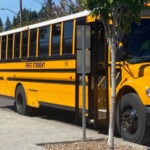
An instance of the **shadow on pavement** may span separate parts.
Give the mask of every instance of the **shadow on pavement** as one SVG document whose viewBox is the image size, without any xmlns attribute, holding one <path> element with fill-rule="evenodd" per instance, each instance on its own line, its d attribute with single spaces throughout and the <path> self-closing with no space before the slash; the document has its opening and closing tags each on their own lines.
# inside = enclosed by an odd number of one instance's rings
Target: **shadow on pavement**
<svg viewBox="0 0 150 150">
<path fill-rule="evenodd" d="M 31 117 L 38 117 L 49 120 L 53 120 L 62 122 L 71 124 L 76 125 L 80 127 L 82 127 L 82 118 L 80 118 L 78 122 L 76 121 L 75 120 L 75 113 L 70 111 L 63 110 L 54 108 L 41 106 L 40 108 L 36 110 L 36 113 Z M 14 100 L 10 99 L 2 98 L 0 98 L 0 109 L 6 109 L 11 111 L 15 111 L 14 104 Z M 95 126 L 91 124 L 87 124 L 86 127 L 89 129 L 95 130 L 101 134 L 107 134 L 108 132 L 107 127 L 103 125 L 98 127 L 95 127 Z"/>
<path fill-rule="evenodd" d="M 10 99 L 2 98 L 0 98 L 0 108 L 4 108 L 5 109 L 6 108 L 10 110 L 14 110 L 12 111 L 16 110 L 14 108 L 14 100 Z"/>
</svg>

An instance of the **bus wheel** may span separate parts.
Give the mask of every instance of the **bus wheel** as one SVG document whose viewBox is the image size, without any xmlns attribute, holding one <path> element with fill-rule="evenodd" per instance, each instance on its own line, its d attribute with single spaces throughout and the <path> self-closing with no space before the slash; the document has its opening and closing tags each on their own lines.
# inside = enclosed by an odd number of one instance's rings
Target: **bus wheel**
<svg viewBox="0 0 150 150">
<path fill-rule="evenodd" d="M 128 94 L 127 94 L 122 97 L 120 102 L 117 107 L 117 112 L 118 114 L 116 116 L 117 127 L 119 128 L 119 133 L 121 134 L 122 138 L 128 141 L 134 142 L 136 143 L 145 144 L 147 139 L 148 138 L 146 138 L 149 133 L 147 126 L 147 121 L 145 115 L 144 107 L 139 98 L 135 93 L 130 93 Z"/>
<path fill-rule="evenodd" d="M 26 115 L 32 115 L 33 109 L 34 108 L 32 108 L 28 106 L 27 107 L 26 101 L 26 97 L 25 92 L 23 86 L 18 86 L 16 91 L 15 102 L 15 106 L 16 110 L 19 114 Z"/>
</svg>

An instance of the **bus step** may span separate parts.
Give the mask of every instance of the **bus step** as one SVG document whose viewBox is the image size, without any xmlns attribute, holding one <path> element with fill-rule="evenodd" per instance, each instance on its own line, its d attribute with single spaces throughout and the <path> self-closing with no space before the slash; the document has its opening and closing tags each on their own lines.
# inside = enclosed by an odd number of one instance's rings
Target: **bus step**
<svg viewBox="0 0 150 150">
<path fill-rule="evenodd" d="M 99 109 L 98 112 L 98 120 L 103 119 L 107 119 L 107 110 L 105 109 Z"/>
</svg>

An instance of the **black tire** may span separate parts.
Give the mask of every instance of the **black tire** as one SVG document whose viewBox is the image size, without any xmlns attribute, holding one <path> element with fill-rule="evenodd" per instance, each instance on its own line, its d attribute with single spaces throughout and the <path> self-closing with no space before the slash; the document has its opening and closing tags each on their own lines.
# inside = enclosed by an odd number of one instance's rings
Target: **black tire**
<svg viewBox="0 0 150 150">
<path fill-rule="evenodd" d="M 15 108 L 18 113 L 22 115 L 33 115 L 34 109 L 34 108 L 27 106 L 26 100 L 26 96 L 23 86 L 22 87 L 21 85 L 17 87 L 15 98 Z"/>
<path fill-rule="evenodd" d="M 150 141 L 150 140 L 148 137 L 150 132 L 149 131 L 147 118 L 146 116 L 144 107 L 136 93 L 128 93 L 122 97 L 120 102 L 118 103 L 116 111 L 116 124 L 119 132 L 123 139 L 129 141 L 136 143 L 143 144 L 145 144 Z"/>
</svg>

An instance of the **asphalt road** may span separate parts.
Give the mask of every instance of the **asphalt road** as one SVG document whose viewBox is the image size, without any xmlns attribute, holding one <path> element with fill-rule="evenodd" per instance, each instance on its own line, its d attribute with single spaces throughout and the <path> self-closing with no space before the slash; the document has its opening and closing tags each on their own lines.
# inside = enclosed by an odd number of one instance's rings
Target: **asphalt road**
<svg viewBox="0 0 150 150">
<path fill-rule="evenodd" d="M 50 109 L 43 108 L 39 111 L 38 115 L 34 117 L 30 117 L 24 116 L 18 114 L 14 111 L 13 106 L 14 101 L 4 98 L 0 98 L 0 150 L 45 150 L 39 145 L 46 143 L 56 143 L 74 141 L 81 141 L 82 139 L 83 132 L 82 131 L 82 127 L 80 126 L 75 125 L 72 120 L 71 113 L 60 111 L 46 111 Z M 100 134 L 100 132 L 96 130 L 86 129 L 86 139 L 103 139 L 108 137 L 104 134 Z M 121 139 L 116 139 L 115 137 L 115 141 L 117 141 L 125 143 L 126 142 Z M 133 143 L 127 143 L 133 145 Z M 136 144 L 135 144 L 135 146 L 140 146 Z M 145 147 L 141 147 L 141 149 L 143 148 Z"/>
</svg>

